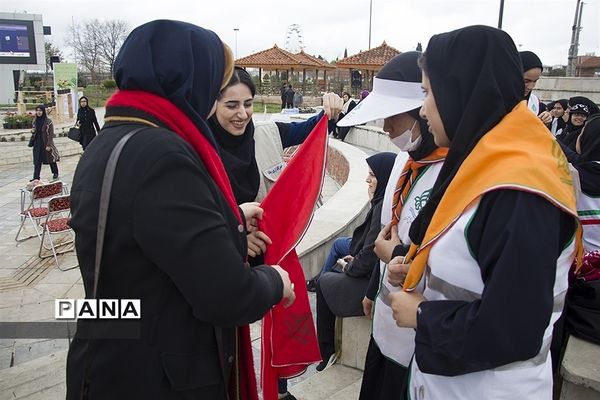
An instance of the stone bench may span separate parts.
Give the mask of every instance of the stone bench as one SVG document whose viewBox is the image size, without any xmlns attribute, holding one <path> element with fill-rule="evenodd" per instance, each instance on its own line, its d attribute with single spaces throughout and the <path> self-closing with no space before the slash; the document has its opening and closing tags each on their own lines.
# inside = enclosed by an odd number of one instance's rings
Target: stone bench
<svg viewBox="0 0 600 400">
<path fill-rule="evenodd" d="M 600 399 L 600 346 L 570 335 L 561 368 L 561 374 L 563 378 L 563 382 L 560 397 L 561 400 L 596 400 Z"/>
</svg>

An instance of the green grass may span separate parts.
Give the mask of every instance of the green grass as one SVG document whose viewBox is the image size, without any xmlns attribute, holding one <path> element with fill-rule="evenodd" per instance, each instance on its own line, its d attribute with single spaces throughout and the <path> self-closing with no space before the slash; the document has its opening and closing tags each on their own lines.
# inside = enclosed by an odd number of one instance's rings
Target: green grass
<svg viewBox="0 0 600 400">
<path fill-rule="evenodd" d="M 89 105 L 93 108 L 100 107 L 104 107 L 106 101 L 117 89 L 106 89 L 100 86 L 94 86 L 90 85 L 83 89 L 83 95 L 89 99 Z"/>
<path fill-rule="evenodd" d="M 281 104 L 266 103 L 267 113 L 277 113 L 281 112 Z M 254 102 L 253 105 L 253 109 L 255 113 L 263 113 L 265 110 L 265 103 L 259 102 Z"/>
</svg>

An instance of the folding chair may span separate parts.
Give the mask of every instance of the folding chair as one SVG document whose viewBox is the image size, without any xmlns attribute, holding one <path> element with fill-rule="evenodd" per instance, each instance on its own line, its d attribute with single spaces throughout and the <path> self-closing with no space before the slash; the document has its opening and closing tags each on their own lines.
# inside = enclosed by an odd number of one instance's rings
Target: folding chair
<svg viewBox="0 0 600 400">
<path fill-rule="evenodd" d="M 75 234 L 73 230 L 69 225 L 70 213 L 70 195 L 63 195 L 57 196 L 49 200 L 48 205 L 48 211 L 45 222 L 40 224 L 43 230 L 41 236 L 41 241 L 39 253 L 39 258 L 46 258 L 53 256 L 57 266 L 62 272 L 70 269 L 76 268 L 78 265 L 62 269 L 58 261 L 57 255 L 71 251 L 75 248 L 70 244 L 74 244 Z M 60 234 L 63 240 L 55 241 L 52 237 Z"/>
<path fill-rule="evenodd" d="M 57 181 L 51 183 L 35 186 L 30 192 L 25 189 L 21 189 L 21 209 L 20 213 L 21 223 L 18 231 L 15 237 L 15 241 L 19 242 L 36 236 L 41 239 L 41 229 L 39 222 L 48 215 L 48 210 L 46 202 L 53 197 L 59 195 L 63 194 L 63 182 Z M 25 237 L 19 237 L 25 225 L 26 221 L 30 221 L 35 233 Z M 29 195 L 29 205 L 25 204 Z"/>
</svg>

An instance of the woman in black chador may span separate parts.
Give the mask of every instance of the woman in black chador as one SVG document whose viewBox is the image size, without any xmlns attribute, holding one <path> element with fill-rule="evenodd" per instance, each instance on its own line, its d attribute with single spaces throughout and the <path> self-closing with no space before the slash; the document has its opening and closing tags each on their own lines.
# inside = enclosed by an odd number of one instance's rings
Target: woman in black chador
<svg viewBox="0 0 600 400">
<path fill-rule="evenodd" d="M 77 115 L 76 125 L 81 131 L 80 143 L 84 151 L 92 140 L 94 139 L 98 131 L 100 131 L 100 127 L 97 120 L 94 109 L 89 107 L 87 98 L 83 96 L 79 100 L 79 109 Z"/>
</svg>

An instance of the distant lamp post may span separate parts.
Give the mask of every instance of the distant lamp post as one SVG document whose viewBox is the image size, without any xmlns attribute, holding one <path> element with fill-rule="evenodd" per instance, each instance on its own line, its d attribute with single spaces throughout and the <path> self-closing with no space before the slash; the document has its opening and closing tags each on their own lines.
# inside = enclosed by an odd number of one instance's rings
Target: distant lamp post
<svg viewBox="0 0 600 400">
<path fill-rule="evenodd" d="M 499 16 L 498 25 L 498 29 L 502 29 L 503 16 L 504 4 L 504 0 L 501 0 L 500 3 Z"/>
<path fill-rule="evenodd" d="M 368 48 L 370 51 L 371 47 L 371 33 L 372 15 L 372 0 L 370 0 L 369 20 L 369 37 Z"/>
<path fill-rule="evenodd" d="M 238 36 L 239 28 L 233 28 L 234 32 L 235 40 L 235 57 L 236 61 L 238 57 L 237 50 L 237 40 Z"/>
</svg>

